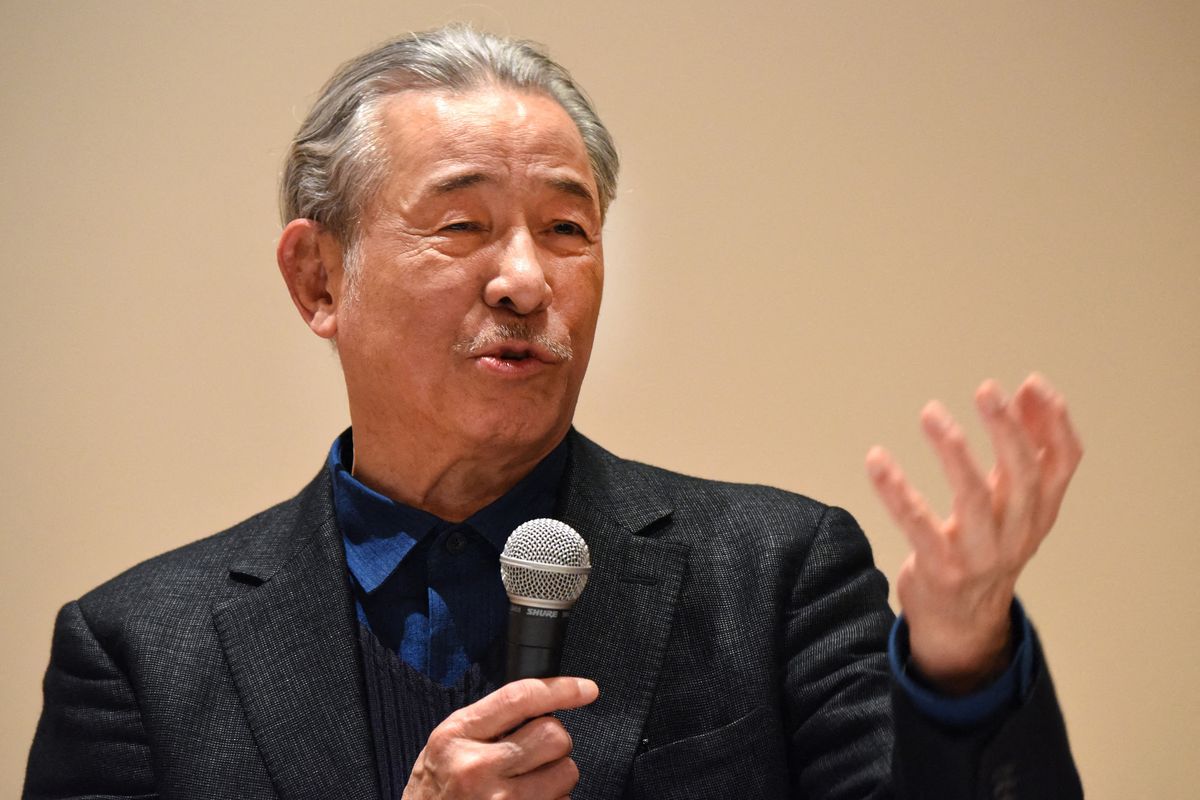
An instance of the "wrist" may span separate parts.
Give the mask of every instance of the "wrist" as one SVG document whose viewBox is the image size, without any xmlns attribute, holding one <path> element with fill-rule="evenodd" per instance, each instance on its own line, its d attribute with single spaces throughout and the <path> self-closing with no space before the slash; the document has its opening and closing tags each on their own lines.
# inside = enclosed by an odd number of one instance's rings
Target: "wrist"
<svg viewBox="0 0 1200 800">
<path fill-rule="evenodd" d="M 971 694 L 995 681 L 1012 663 L 1014 652 L 1014 635 L 1010 616 L 1006 614 L 1003 622 L 989 627 L 985 634 L 955 639 L 948 636 L 923 636 L 921 632 L 910 628 L 910 655 L 906 669 L 915 681 L 944 695 L 953 697 Z"/>
<path fill-rule="evenodd" d="M 992 683 L 1003 674 L 1012 661 L 1013 651 L 1010 634 L 1003 646 L 996 650 L 993 655 L 981 661 L 972 660 L 963 664 L 925 666 L 915 655 L 910 661 L 909 672 L 916 681 L 946 696 L 955 697 L 971 694 Z"/>
</svg>

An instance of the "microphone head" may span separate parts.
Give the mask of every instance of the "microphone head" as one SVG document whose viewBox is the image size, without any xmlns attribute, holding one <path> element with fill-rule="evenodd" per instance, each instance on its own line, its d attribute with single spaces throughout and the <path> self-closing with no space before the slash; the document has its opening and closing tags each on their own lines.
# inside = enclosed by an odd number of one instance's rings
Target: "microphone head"
<svg viewBox="0 0 1200 800">
<path fill-rule="evenodd" d="M 558 520 L 542 518 L 528 521 L 517 527 L 509 537 L 500 558 L 502 582 L 513 604 L 561 609 L 570 609 L 584 590 L 590 570 L 590 556 L 587 544 L 572 527 Z"/>
</svg>

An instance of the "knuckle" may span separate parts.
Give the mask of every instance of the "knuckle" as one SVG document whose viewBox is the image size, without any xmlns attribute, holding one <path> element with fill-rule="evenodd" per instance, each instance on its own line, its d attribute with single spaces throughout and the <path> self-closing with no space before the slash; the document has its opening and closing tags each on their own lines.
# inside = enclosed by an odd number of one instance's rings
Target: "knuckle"
<svg viewBox="0 0 1200 800">
<path fill-rule="evenodd" d="M 458 753 L 454 763 L 454 774 L 464 787 L 478 787 L 492 771 L 492 765 L 490 761 L 482 752 L 472 750 Z"/>
<path fill-rule="evenodd" d="M 945 568 L 940 575 L 940 580 L 944 588 L 956 592 L 968 583 L 966 571 L 961 566 L 955 565 L 950 565 Z"/>
<path fill-rule="evenodd" d="M 960 558 L 951 557 L 943 560 L 931 577 L 941 589 L 951 592 L 956 592 L 969 583 L 970 573 L 966 566 Z"/>
<path fill-rule="evenodd" d="M 561 728 L 561 724 L 558 720 L 551 716 L 541 716 L 529 721 L 526 725 L 529 727 L 531 733 L 542 739 L 552 738 L 556 728 Z"/>
<path fill-rule="evenodd" d="M 904 519 L 915 524 L 924 518 L 926 512 L 926 508 L 924 502 L 919 500 L 915 500 L 909 497 L 905 497 L 901 511 Z"/>
<path fill-rule="evenodd" d="M 502 739 L 492 745 L 498 760 L 508 763 L 514 763 L 523 755 L 523 749 L 520 744 L 510 739 Z"/>
<path fill-rule="evenodd" d="M 426 749 L 431 752 L 442 752 L 448 749 L 451 744 L 457 737 L 457 723 L 449 718 L 434 729 L 429 736 L 426 743 Z"/>
<path fill-rule="evenodd" d="M 505 685 L 501 691 L 504 705 L 512 709 L 522 709 L 532 704 L 535 698 L 535 689 L 536 683 L 532 681 L 522 680 Z"/>
<path fill-rule="evenodd" d="M 573 747 L 573 740 L 561 722 L 550 716 L 544 716 L 530 721 L 525 725 L 531 735 L 548 754 L 555 758 L 560 758 L 569 754 Z"/>
</svg>

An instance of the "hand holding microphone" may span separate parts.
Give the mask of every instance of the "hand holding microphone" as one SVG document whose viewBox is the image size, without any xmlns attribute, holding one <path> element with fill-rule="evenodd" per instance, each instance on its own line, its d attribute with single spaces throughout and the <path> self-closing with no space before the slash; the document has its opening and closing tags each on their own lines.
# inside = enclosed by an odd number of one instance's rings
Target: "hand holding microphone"
<svg viewBox="0 0 1200 800">
<path fill-rule="evenodd" d="M 549 713 L 590 704 L 598 695 L 596 684 L 588 679 L 562 677 L 546 679 L 529 679 L 509 683 L 475 703 L 453 713 L 435 729 L 417 759 L 403 796 L 404 800 L 420 800 L 510 797 L 525 800 L 555 800 L 569 795 L 580 777 L 571 756 L 572 742 L 567 730 Z"/>
<path fill-rule="evenodd" d="M 571 757 L 572 737 L 551 713 L 589 704 L 600 693 L 593 680 L 556 676 L 569 613 L 585 586 L 591 563 L 586 542 L 569 526 L 556 520 L 538 519 L 520 525 L 509 538 L 501 556 L 501 576 L 511 601 L 508 640 L 507 684 L 477 702 L 453 713 L 434 730 L 414 765 L 403 800 L 419 800 L 511 797 L 526 800 L 555 800 L 569 795 L 579 779 L 578 770 Z"/>
</svg>

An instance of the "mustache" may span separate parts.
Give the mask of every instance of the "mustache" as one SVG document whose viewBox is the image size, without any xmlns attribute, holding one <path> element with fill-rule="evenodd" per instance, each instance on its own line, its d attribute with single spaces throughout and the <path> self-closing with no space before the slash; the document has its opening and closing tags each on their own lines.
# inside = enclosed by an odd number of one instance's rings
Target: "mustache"
<svg viewBox="0 0 1200 800">
<path fill-rule="evenodd" d="M 454 352 L 465 355 L 472 355 L 493 346 L 513 341 L 523 341 L 540 346 L 562 361 L 570 360 L 573 356 L 573 350 L 569 341 L 557 338 L 544 332 L 535 330 L 532 326 L 522 322 L 495 323 L 484 329 L 471 338 L 457 341 L 453 346 Z"/>
</svg>

